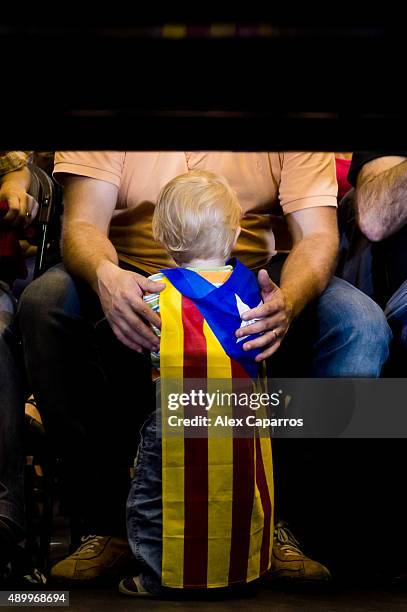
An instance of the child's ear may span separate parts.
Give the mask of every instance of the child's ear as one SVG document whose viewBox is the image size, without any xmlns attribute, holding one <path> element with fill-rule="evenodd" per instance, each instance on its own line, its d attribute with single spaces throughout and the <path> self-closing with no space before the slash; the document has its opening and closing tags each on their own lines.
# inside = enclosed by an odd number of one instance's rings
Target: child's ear
<svg viewBox="0 0 407 612">
<path fill-rule="evenodd" d="M 235 246 L 239 236 L 241 232 L 241 227 L 239 226 L 236 231 L 235 237 L 233 245 L 233 247 Z"/>
</svg>

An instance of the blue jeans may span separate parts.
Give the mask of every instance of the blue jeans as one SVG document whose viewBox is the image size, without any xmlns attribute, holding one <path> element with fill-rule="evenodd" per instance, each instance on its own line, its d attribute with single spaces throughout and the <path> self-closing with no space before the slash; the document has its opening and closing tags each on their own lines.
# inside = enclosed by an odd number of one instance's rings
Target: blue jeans
<svg viewBox="0 0 407 612">
<path fill-rule="evenodd" d="M 367 296 L 344 280 L 334 277 L 320 297 L 308 305 L 292 325 L 280 348 L 270 360 L 269 367 L 274 377 L 378 377 L 389 354 L 389 346 L 392 335 L 383 312 L 379 306 Z"/>
<path fill-rule="evenodd" d="M 392 372 L 395 375 L 407 376 L 407 279 L 391 297 L 387 303 L 384 312 L 388 322 L 393 332 L 394 342 L 393 341 Z"/>
<path fill-rule="evenodd" d="M 333 278 L 321 296 L 305 308 L 290 330 L 280 349 L 270 361 L 269 366 L 274 377 L 294 376 L 337 377 L 378 377 L 387 358 L 391 333 L 383 312 L 376 303 L 345 281 Z M 162 524 L 161 487 L 161 442 L 156 435 L 156 418 L 153 414 L 144 425 L 137 459 L 136 470 L 127 503 L 127 524 L 129 541 L 133 551 L 140 564 L 140 575 L 145 588 L 153 592 L 159 592 L 161 579 Z M 289 440 L 273 440 L 274 459 L 277 451 L 277 468 L 275 461 L 276 499 L 277 512 L 280 506 L 290 504 L 297 507 L 300 500 L 296 497 L 296 487 L 290 487 L 289 469 L 293 469 L 296 481 L 307 460 L 301 443 L 305 442 L 306 453 L 310 450 L 309 440 L 295 440 L 295 449 Z M 312 450 L 315 454 L 316 447 L 311 439 Z"/>
<path fill-rule="evenodd" d="M 24 470 L 23 437 L 24 395 L 23 382 L 16 354 L 15 340 L 10 327 L 14 316 L 15 302 L 9 291 L 7 286 L 0 282 L 0 518 L 5 518 L 16 526 L 16 532 L 22 532 L 24 525 L 24 489 L 23 480 Z"/>
<path fill-rule="evenodd" d="M 133 552 L 139 564 L 141 580 L 145 588 L 151 592 L 156 593 L 161 592 L 162 528 L 162 469 L 161 438 L 157 428 L 158 419 L 155 411 L 147 420 L 141 430 L 141 438 L 135 466 L 135 475 L 132 482 L 127 502 L 127 525 L 128 539 Z"/>
<path fill-rule="evenodd" d="M 163 587 L 161 582 L 162 548 L 162 446 L 160 429 L 161 417 L 160 409 L 156 409 L 149 417 L 144 424 L 141 431 L 141 439 L 135 465 L 135 475 L 132 481 L 127 503 L 127 531 L 129 543 L 133 553 L 138 563 L 139 576 L 142 584 L 151 594 L 173 594 L 182 597 L 183 589 Z M 223 587 L 215 590 L 223 592 L 230 589 Z M 159 393 L 159 380 L 157 386 L 157 398 Z M 234 591 L 240 587 L 231 587 Z M 205 590 L 197 589 L 197 593 Z"/>
<path fill-rule="evenodd" d="M 334 277 L 319 298 L 308 305 L 292 325 L 279 350 L 268 362 L 270 376 L 281 377 L 379 377 L 389 354 L 389 347 L 392 335 L 382 309 L 369 297 L 344 280 Z M 368 439 L 357 445 L 358 452 L 351 440 L 336 441 L 329 439 L 273 439 L 273 457 L 275 480 L 275 504 L 277 514 L 291 524 L 296 533 L 309 549 L 318 551 L 318 547 L 330 558 L 323 538 L 318 542 L 319 534 L 328 531 L 327 525 L 338 520 L 334 512 L 325 518 L 320 506 L 326 505 L 325 492 L 334 497 L 338 492 L 332 490 L 331 479 L 342 483 L 343 473 L 338 466 L 345 466 L 357 461 L 359 452 L 376 457 L 378 453 L 376 441 Z M 269 273 L 275 282 L 279 282 L 280 267 L 274 259 L 269 266 Z M 357 488 L 350 475 L 347 484 L 351 496 Z M 337 505 L 341 507 L 339 495 Z"/>
<path fill-rule="evenodd" d="M 29 386 L 35 395 L 52 450 L 56 456 L 63 459 L 65 489 L 71 514 L 84 521 L 83 534 L 125 536 L 125 506 L 130 483 L 129 468 L 137 451 L 139 428 L 153 407 L 150 355 L 136 353 L 118 341 L 104 317 L 98 297 L 89 286 L 71 277 L 61 264 L 50 269 L 27 287 L 19 300 L 17 319 L 21 331 L 25 364 Z"/>
</svg>

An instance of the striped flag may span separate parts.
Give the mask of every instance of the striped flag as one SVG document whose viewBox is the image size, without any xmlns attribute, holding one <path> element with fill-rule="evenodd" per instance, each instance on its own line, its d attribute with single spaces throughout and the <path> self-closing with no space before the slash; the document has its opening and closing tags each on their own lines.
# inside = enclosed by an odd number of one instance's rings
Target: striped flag
<svg viewBox="0 0 407 612">
<path fill-rule="evenodd" d="M 184 435 L 168 436 L 168 389 L 182 393 L 191 389 L 191 379 L 200 379 L 202 390 L 215 393 L 218 382 L 222 378 L 222 391 L 234 389 L 237 380 L 254 378 L 257 368 L 254 359 L 255 352 L 248 356 L 233 334 L 241 324 L 240 311 L 259 305 L 260 297 L 256 279 L 240 262 L 235 262 L 234 270 L 223 286 L 215 287 L 191 270 L 179 269 L 163 270 L 166 288 L 160 293 L 161 335 L 161 356 L 163 527 L 162 582 L 164 586 L 176 588 L 215 588 L 247 583 L 259 577 L 269 569 L 272 549 L 273 489 L 271 442 L 269 437 L 260 436 L 254 427 L 251 437 L 238 437 L 234 427 L 223 428 L 221 437 L 209 426 L 200 438 Z M 232 406 L 212 405 L 210 418 L 220 416 L 233 417 L 236 409 Z M 193 417 L 190 406 L 177 410 L 177 417 Z"/>
</svg>

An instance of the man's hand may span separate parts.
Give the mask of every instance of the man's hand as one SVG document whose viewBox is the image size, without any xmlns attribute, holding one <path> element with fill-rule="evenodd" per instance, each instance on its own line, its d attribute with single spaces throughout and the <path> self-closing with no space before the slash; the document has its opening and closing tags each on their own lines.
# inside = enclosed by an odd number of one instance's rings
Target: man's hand
<svg viewBox="0 0 407 612">
<path fill-rule="evenodd" d="M 291 322 L 291 307 L 280 288 L 271 280 L 266 270 L 263 269 L 258 272 L 258 281 L 260 286 L 263 304 L 253 309 L 246 311 L 242 316 L 242 320 L 261 319 L 254 323 L 237 330 L 235 334 L 238 338 L 262 332 L 261 336 L 244 344 L 242 349 L 247 350 L 259 348 L 265 348 L 255 359 L 259 362 L 271 356 L 279 347 L 288 329 Z"/>
<path fill-rule="evenodd" d="M 6 182 L 4 182 L 0 189 L 0 201 L 6 201 L 8 205 L 8 211 L 4 217 L 0 220 L 0 225 L 6 225 L 13 228 L 18 227 L 26 227 L 31 223 L 38 211 L 38 204 L 33 197 L 26 193 L 26 191 L 17 185 Z"/>
<path fill-rule="evenodd" d="M 142 352 L 143 348 L 155 351 L 159 350 L 159 339 L 148 324 L 161 328 L 160 318 L 143 300 L 143 292 L 157 293 L 166 288 L 164 284 L 152 281 L 139 274 L 120 269 L 117 265 L 106 260 L 99 267 L 97 271 L 98 285 L 97 290 L 103 310 L 110 325 L 117 338 L 128 347 L 138 352 Z"/>
</svg>

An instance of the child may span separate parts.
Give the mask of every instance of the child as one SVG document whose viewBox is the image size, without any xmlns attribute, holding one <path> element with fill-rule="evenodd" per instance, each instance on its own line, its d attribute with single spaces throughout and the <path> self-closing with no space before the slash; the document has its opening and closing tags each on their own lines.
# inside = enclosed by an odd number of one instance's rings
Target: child
<svg viewBox="0 0 407 612">
<path fill-rule="evenodd" d="M 160 294 L 149 294 L 145 299 L 162 317 L 160 352 L 152 355 L 152 363 L 161 373 L 161 405 L 144 426 L 127 508 L 129 542 L 140 565 L 140 575 L 120 582 L 120 592 L 132 595 L 151 595 L 189 589 L 227 588 L 246 584 L 266 573 L 270 566 L 272 540 L 273 496 L 271 445 L 269 438 L 260 437 L 254 428 L 246 437 L 236 437 L 234 427 L 225 428 L 221 435 L 215 435 L 212 428 L 204 425 L 197 437 L 191 436 L 183 424 L 174 432 L 169 425 L 169 417 L 207 415 L 234 416 L 234 408 L 213 404 L 210 412 L 197 408 L 193 414 L 189 408 L 176 412 L 169 408 L 168 398 L 175 389 L 186 393 L 203 386 L 206 391 L 216 391 L 218 386 L 233 391 L 239 378 L 246 384 L 257 377 L 256 350 L 244 351 L 240 340 L 235 337 L 236 328 L 252 322 L 243 322 L 240 317 L 244 311 L 258 306 L 261 299 L 255 276 L 238 261 L 228 259 L 240 232 L 241 209 L 235 194 L 224 178 L 209 172 L 199 171 L 177 176 L 162 189 L 153 219 L 154 238 L 162 242 L 178 266 L 149 278 L 165 283 L 166 287 Z"/>
</svg>

